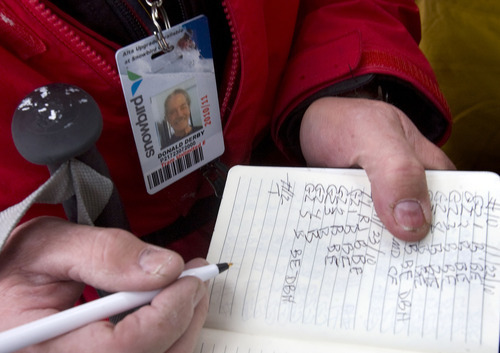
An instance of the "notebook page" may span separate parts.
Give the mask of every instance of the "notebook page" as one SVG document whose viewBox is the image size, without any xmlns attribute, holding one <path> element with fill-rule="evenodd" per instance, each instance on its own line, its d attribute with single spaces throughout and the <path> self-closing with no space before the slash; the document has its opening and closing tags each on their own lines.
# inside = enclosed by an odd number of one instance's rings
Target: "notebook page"
<svg viewBox="0 0 500 353">
<path fill-rule="evenodd" d="M 201 342 L 195 351 L 197 353 L 227 353 L 231 352 L 258 353 L 339 353 L 401 353 L 401 351 L 382 347 L 372 347 L 359 345 L 314 341 L 292 340 L 282 337 L 261 336 L 257 337 L 250 335 L 232 332 L 229 334 L 225 331 L 206 329 L 202 330 Z"/>
<path fill-rule="evenodd" d="M 441 351 L 446 348 L 456 352 L 498 352 L 500 294 L 497 269 L 500 264 L 500 201 L 498 175 L 486 173 L 428 172 L 428 181 L 433 207 L 433 226 L 428 236 L 419 243 L 406 243 L 391 236 L 385 229 L 373 210 L 369 184 L 362 170 L 315 170 L 279 168 L 238 167 L 231 170 L 208 258 L 211 262 L 230 261 L 235 264 L 228 272 L 216 278 L 212 285 L 208 327 L 253 333 L 282 334 L 317 340 L 321 337 L 335 341 L 362 340 L 368 344 L 415 348 L 424 351 Z"/>
</svg>

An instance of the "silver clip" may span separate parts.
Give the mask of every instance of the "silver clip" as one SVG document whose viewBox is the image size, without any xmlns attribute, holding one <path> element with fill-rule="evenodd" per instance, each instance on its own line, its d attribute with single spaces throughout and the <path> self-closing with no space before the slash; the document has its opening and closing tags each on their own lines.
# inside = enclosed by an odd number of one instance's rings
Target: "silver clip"
<svg viewBox="0 0 500 353">
<path fill-rule="evenodd" d="M 165 10 L 162 5 L 163 0 L 158 0 L 154 1 L 146 0 L 146 2 L 152 9 L 151 13 L 153 22 L 157 30 L 153 32 L 155 36 L 161 49 L 165 52 L 169 52 L 173 50 L 174 46 L 170 45 L 166 40 L 163 34 L 163 31 L 160 23 L 162 20 L 166 30 L 169 29 L 170 25 L 167 14 Z"/>
</svg>

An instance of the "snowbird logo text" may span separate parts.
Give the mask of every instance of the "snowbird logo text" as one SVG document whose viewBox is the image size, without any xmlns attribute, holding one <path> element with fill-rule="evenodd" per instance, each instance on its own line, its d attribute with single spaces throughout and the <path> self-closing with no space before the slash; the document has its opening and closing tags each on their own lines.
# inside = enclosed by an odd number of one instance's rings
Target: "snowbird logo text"
<svg viewBox="0 0 500 353">
<path fill-rule="evenodd" d="M 147 158 L 149 158 L 155 155 L 153 143 L 152 138 L 150 131 L 149 124 L 145 108 L 143 104 L 143 99 L 142 95 L 140 95 L 131 99 L 130 102 L 134 103 L 136 118 L 135 125 L 140 127 L 140 131 L 141 137 L 143 144 L 144 152 Z"/>
</svg>

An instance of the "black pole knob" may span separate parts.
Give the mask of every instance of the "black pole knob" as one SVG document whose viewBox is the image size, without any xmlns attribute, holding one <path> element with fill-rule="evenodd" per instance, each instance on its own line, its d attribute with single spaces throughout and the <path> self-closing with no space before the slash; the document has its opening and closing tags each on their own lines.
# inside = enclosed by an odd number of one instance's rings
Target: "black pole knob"
<svg viewBox="0 0 500 353">
<path fill-rule="evenodd" d="M 94 99 L 86 92 L 78 87 L 66 84 L 54 83 L 36 89 L 24 98 L 15 111 L 12 123 L 12 136 L 17 149 L 24 158 L 35 164 L 52 166 L 61 164 L 71 158 L 79 156 L 90 150 L 100 136 L 102 129 L 102 117 L 98 106 Z"/>
</svg>

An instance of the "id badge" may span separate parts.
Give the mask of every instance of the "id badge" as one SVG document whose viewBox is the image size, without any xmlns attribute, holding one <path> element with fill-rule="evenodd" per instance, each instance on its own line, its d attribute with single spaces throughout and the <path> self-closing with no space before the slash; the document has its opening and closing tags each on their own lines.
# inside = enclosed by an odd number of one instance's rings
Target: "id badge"
<svg viewBox="0 0 500 353">
<path fill-rule="evenodd" d="M 116 58 L 120 77 L 147 192 L 153 194 L 157 192 L 218 157 L 224 152 L 224 146 L 212 52 L 207 17 L 199 16 L 162 32 L 169 46 L 169 51 L 161 51 L 156 36 L 149 37 L 116 51 Z"/>
</svg>

